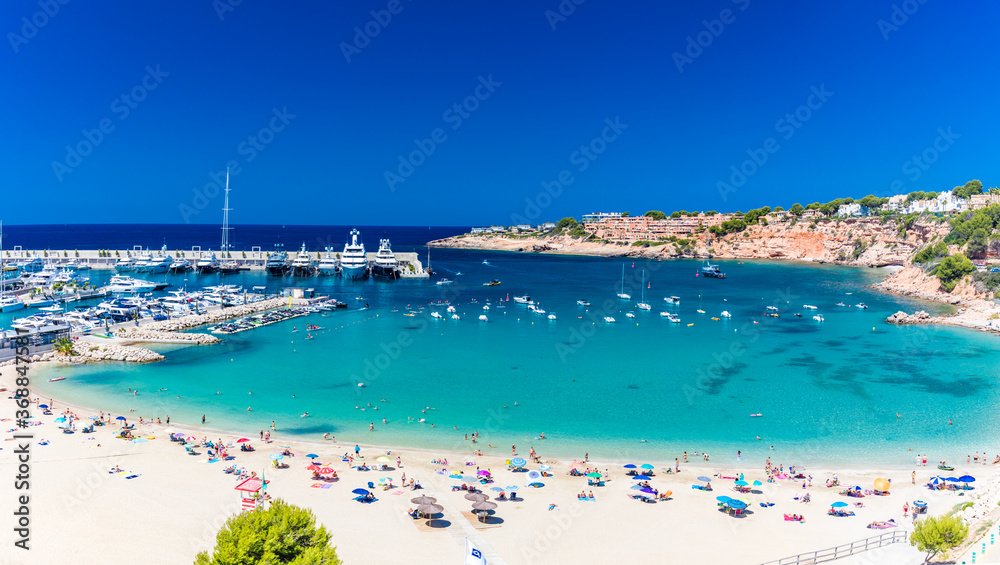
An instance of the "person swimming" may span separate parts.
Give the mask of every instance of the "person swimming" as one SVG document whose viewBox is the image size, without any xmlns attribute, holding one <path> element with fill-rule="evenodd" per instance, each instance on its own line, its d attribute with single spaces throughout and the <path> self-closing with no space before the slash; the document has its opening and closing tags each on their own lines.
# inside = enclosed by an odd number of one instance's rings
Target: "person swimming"
<svg viewBox="0 0 1000 565">
<path fill-rule="evenodd" d="M 310 416 L 308 412 L 304 412 L 301 416 L 303 418 Z"/>
</svg>

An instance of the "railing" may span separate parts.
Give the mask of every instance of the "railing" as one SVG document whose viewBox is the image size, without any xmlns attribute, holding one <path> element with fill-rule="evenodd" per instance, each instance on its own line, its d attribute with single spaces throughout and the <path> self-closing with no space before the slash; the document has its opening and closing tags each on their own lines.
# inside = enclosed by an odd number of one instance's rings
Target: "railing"
<svg viewBox="0 0 1000 565">
<path fill-rule="evenodd" d="M 762 565 L 813 565 L 846 557 L 859 553 L 893 544 L 907 541 L 907 532 L 898 530 L 835 547 L 801 554 L 761 564 Z"/>
</svg>

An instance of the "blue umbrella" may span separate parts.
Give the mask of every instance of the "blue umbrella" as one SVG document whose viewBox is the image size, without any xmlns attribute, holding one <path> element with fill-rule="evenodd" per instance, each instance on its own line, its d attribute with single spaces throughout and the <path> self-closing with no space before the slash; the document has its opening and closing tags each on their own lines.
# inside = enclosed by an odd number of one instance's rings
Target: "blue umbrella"
<svg viewBox="0 0 1000 565">
<path fill-rule="evenodd" d="M 732 508 L 737 509 L 741 509 L 746 508 L 747 504 L 739 500 L 732 499 L 726 503 Z"/>
<path fill-rule="evenodd" d="M 957 482 L 961 481 L 957 478 L 953 477 L 948 477 L 944 479 L 946 481 L 953 482 Z"/>
<path fill-rule="evenodd" d="M 734 484 L 737 486 L 747 486 L 750 484 L 745 481 L 741 480 L 737 480 Z"/>
<path fill-rule="evenodd" d="M 940 477 L 934 477 L 930 482 L 931 484 L 936 485 L 940 484 L 942 481 Z"/>
<path fill-rule="evenodd" d="M 511 465 L 515 467 L 521 467 L 526 465 L 526 460 L 522 458 L 518 457 L 517 458 L 513 458 L 511 461 Z"/>
<path fill-rule="evenodd" d="M 520 488 L 518 486 L 514 485 L 509 485 L 504 488 L 504 490 L 515 491 L 516 491 Z"/>
<path fill-rule="evenodd" d="M 270 458 L 273 460 L 279 460 L 283 458 L 284 457 L 283 454 L 278 453 L 274 453 L 270 455 Z"/>
<path fill-rule="evenodd" d="M 975 478 L 969 475 L 964 475 L 958 478 L 959 482 L 963 482 L 968 483 L 975 482 Z"/>
<path fill-rule="evenodd" d="M 370 494 L 371 493 L 367 490 L 360 488 L 352 490 L 352 493 L 357 495 L 361 495 L 362 496 Z"/>
<path fill-rule="evenodd" d="M 114 419 L 122 421 L 126 420 L 126 418 L 122 416 L 119 416 Z"/>
<path fill-rule="evenodd" d="M 700 476 L 696 478 L 698 481 L 707 482 L 711 482 L 711 478 L 710 478 L 706 476 Z"/>
<path fill-rule="evenodd" d="M 650 477 L 645 475 L 638 475 L 634 477 L 633 476 L 633 480 L 650 480 Z"/>
<path fill-rule="evenodd" d="M 753 480 L 752 486 L 762 486 L 762 482 L 758 481 L 760 480 L 755 480 L 754 482 Z"/>
<path fill-rule="evenodd" d="M 648 494 L 652 494 L 656 492 L 654 489 L 644 487 L 640 489 L 640 491 Z"/>
<path fill-rule="evenodd" d="M 637 467 L 636 465 L 632 464 L 627 464 L 623 466 L 623 468 L 628 469 L 636 469 Z"/>
<path fill-rule="evenodd" d="M 460 474 L 452 474 L 448 477 L 452 479 L 456 479 L 460 480 L 464 478 L 464 476 Z"/>
<path fill-rule="evenodd" d="M 837 508 L 841 507 L 845 507 L 849 505 L 848 504 L 842 501 L 838 501 L 831 504 L 831 507 Z"/>
<path fill-rule="evenodd" d="M 490 490 L 498 492 L 503 492 L 504 490 L 503 488 L 499 487 L 491 487 Z"/>
<path fill-rule="evenodd" d="M 307 458 L 317 458 L 320 457 L 316 454 L 313 454 L 311 453 L 306 455 Z"/>
<path fill-rule="evenodd" d="M 717 496 L 716 499 L 721 502 L 728 502 L 732 500 L 730 497 L 723 495 L 721 496 Z"/>
<path fill-rule="evenodd" d="M 640 466 L 640 468 L 648 470 L 650 470 L 654 469 L 654 466 L 650 464 L 644 464 Z"/>
<path fill-rule="evenodd" d="M 67 421 L 65 417 L 62 417 L 55 419 L 54 422 L 65 422 Z"/>
<path fill-rule="evenodd" d="M 927 503 L 921 500 L 915 500 L 917 501 L 913 501 L 913 506 L 922 507 L 926 507 Z"/>
<path fill-rule="evenodd" d="M 40 404 L 39 407 L 40 408 L 48 408 L 48 405 L 44 404 Z"/>
</svg>

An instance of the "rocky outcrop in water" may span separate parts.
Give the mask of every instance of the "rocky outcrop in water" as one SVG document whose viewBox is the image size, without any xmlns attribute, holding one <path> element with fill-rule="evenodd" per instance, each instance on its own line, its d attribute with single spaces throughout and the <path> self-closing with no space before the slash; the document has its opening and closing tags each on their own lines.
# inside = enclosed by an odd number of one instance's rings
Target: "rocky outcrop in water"
<svg viewBox="0 0 1000 565">
<path fill-rule="evenodd" d="M 927 312 L 920 310 L 911 315 L 899 310 L 894 314 L 886 318 L 886 322 L 892 324 L 911 324 L 926 323 L 932 318 Z"/>
</svg>

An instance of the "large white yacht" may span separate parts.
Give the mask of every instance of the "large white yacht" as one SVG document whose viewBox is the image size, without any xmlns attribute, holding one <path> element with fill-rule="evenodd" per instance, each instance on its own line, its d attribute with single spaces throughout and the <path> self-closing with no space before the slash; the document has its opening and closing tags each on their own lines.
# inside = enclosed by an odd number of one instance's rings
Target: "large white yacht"
<svg viewBox="0 0 1000 565">
<path fill-rule="evenodd" d="M 6 271 L 3 260 L 2 239 L 2 223 L 0 223 L 0 312 L 9 312 L 24 308 L 24 303 L 15 296 L 6 296 L 5 292 L 7 280 L 6 279 Z"/>
<path fill-rule="evenodd" d="M 207 255 L 204 255 L 196 262 L 195 267 L 199 274 L 210 274 L 216 272 L 219 267 L 219 262 L 214 252 L 209 251 Z"/>
<path fill-rule="evenodd" d="M 179 258 L 170 264 L 169 269 L 172 273 L 183 273 L 192 269 L 191 263 L 187 259 Z"/>
<path fill-rule="evenodd" d="M 399 279 L 399 263 L 391 249 L 389 239 L 380 239 L 380 245 L 375 257 L 372 268 L 373 276 L 378 278 L 395 279 Z"/>
<path fill-rule="evenodd" d="M 136 263 L 135 259 L 128 256 L 119 258 L 114 267 L 117 273 L 131 272 L 135 270 Z"/>
<path fill-rule="evenodd" d="M 274 251 L 269 254 L 265 263 L 265 271 L 267 275 L 274 276 L 283 276 L 288 274 L 290 270 L 290 264 L 287 253 L 285 252 L 280 244 L 276 244 Z"/>
<path fill-rule="evenodd" d="M 360 233 L 357 229 L 353 229 L 350 233 L 350 241 L 345 245 L 343 253 L 341 257 L 341 271 L 344 276 L 352 280 L 358 280 L 367 279 L 369 272 L 367 260 L 364 246 L 360 239 Z"/>
<path fill-rule="evenodd" d="M 168 272 L 173 261 L 173 257 L 168 254 L 166 246 L 165 244 L 161 249 L 158 255 L 155 256 L 148 262 L 149 266 L 149 272 L 152 274 L 159 274 Z"/>
<path fill-rule="evenodd" d="M 147 250 L 141 252 L 137 255 L 134 267 L 134 272 L 141 273 L 151 272 L 154 261 L 152 254 Z"/>
<path fill-rule="evenodd" d="M 132 278 L 127 276 L 119 275 L 114 275 L 109 281 L 109 290 L 113 293 L 121 293 L 150 292 L 155 290 L 157 285 L 153 283 Z"/>
<path fill-rule="evenodd" d="M 296 257 L 292 262 L 292 272 L 293 276 L 312 276 L 315 272 L 315 265 L 309 256 L 305 243 L 303 243 L 301 250 L 297 253 Z"/>
<path fill-rule="evenodd" d="M 326 246 L 326 252 L 324 256 L 320 261 L 318 265 L 318 271 L 320 276 L 327 276 L 334 275 L 337 270 L 337 262 L 335 257 L 331 253 L 331 248 Z"/>
</svg>

